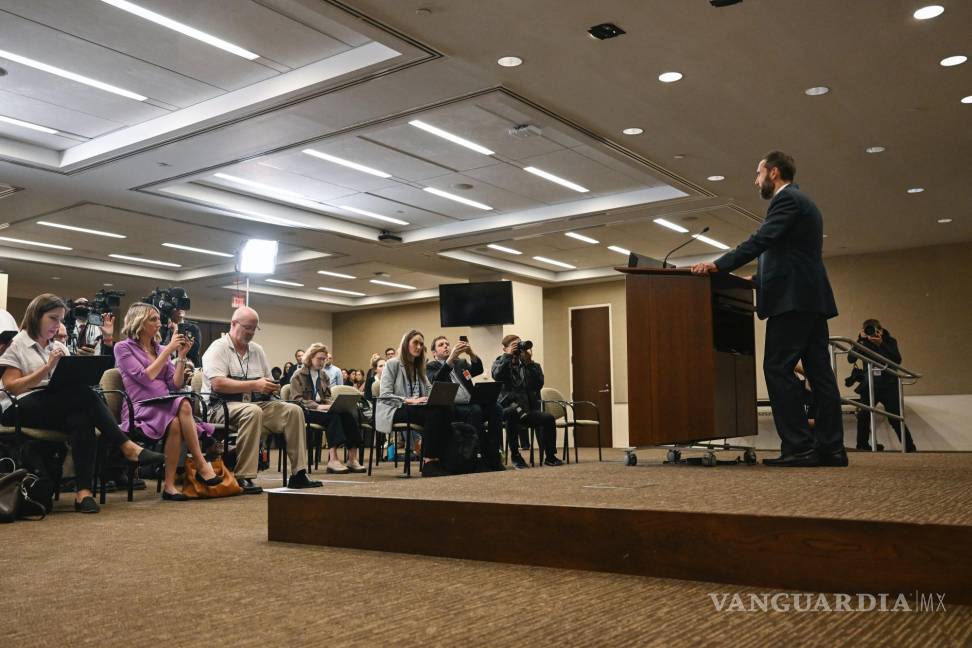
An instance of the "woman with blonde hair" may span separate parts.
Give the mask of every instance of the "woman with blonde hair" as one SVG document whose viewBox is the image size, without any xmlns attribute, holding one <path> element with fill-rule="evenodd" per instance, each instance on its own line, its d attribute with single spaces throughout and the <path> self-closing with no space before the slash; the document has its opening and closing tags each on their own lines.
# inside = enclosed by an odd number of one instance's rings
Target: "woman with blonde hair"
<svg viewBox="0 0 972 648">
<path fill-rule="evenodd" d="M 41 294 L 33 299 L 27 308 L 18 333 L 0 358 L 0 368 L 5 368 L 3 375 L 4 392 L 0 392 L 3 414 L 0 420 L 4 425 L 13 426 L 18 422 L 25 427 L 61 430 L 70 435 L 71 450 L 76 473 L 77 489 L 74 506 L 76 511 L 84 513 L 98 513 L 101 509 L 92 494 L 94 466 L 97 440 L 96 428 L 102 432 L 102 441 L 118 448 L 128 461 L 146 466 L 159 464 L 164 459 L 161 454 L 140 447 L 125 436 L 100 396 L 89 388 L 68 387 L 59 389 L 46 389 L 60 358 L 71 354 L 65 345 L 54 340 L 66 313 L 66 304 L 54 294 Z"/>
<path fill-rule="evenodd" d="M 318 424 L 324 427 L 329 449 L 326 472 L 335 474 L 362 473 L 367 470 L 358 462 L 358 450 L 362 443 L 360 430 L 356 417 L 349 413 L 332 413 L 328 411 L 332 401 L 328 377 L 324 370 L 325 360 L 328 354 L 328 348 L 323 343 L 313 343 L 304 353 L 302 366 L 291 378 L 291 399 L 301 402 L 305 410 L 305 419 L 309 422 Z M 341 446 L 346 446 L 348 451 L 348 460 L 346 465 L 339 460 L 338 450 Z"/>
<path fill-rule="evenodd" d="M 422 477 L 444 476 L 449 474 L 440 461 L 449 440 L 452 418 L 452 406 L 435 407 L 426 405 L 432 384 L 426 374 L 425 345 L 423 333 L 413 329 L 403 336 L 398 354 L 387 360 L 380 378 L 380 391 L 376 407 L 376 428 L 378 432 L 391 435 L 393 423 L 408 422 L 423 426 L 423 458 Z M 433 381 L 450 382 L 451 365 L 444 363 Z"/>
<path fill-rule="evenodd" d="M 189 499 L 176 488 L 175 479 L 183 441 L 197 466 L 196 479 L 202 484 L 213 487 L 222 481 L 204 456 L 199 443 L 199 434 L 212 436 L 214 428 L 210 423 L 197 423 L 193 417 L 191 399 L 179 396 L 165 399 L 170 393 L 179 391 L 183 388 L 186 375 L 186 358 L 192 343 L 170 323 L 172 329 L 171 340 L 163 347 L 160 343 L 161 321 L 159 311 L 152 305 L 145 303 L 134 303 L 125 315 L 121 336 L 123 340 L 114 345 L 116 363 L 127 393 L 133 402 L 135 424 L 144 436 L 156 441 L 165 438 L 164 448 L 165 460 L 162 499 L 168 501 L 184 501 Z M 123 414 L 121 428 L 129 432 L 130 419 Z M 149 403 L 139 402 L 149 399 L 159 399 Z M 175 362 L 170 359 L 173 353 L 177 356 Z"/>
</svg>

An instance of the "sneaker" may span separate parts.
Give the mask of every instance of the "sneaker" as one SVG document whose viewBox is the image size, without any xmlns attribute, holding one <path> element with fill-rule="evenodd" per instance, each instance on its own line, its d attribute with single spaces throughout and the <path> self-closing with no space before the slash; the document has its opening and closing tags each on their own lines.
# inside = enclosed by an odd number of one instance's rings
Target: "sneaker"
<svg viewBox="0 0 972 648">
<path fill-rule="evenodd" d="M 293 489 L 316 488 L 323 486 L 321 481 L 310 480 L 308 477 L 305 470 L 301 470 L 292 475 L 287 484 L 287 488 Z"/>
<path fill-rule="evenodd" d="M 522 469 L 526 469 L 529 467 L 527 463 L 522 456 L 518 453 L 511 453 L 510 460 L 513 464 L 515 469 L 519 470 Z"/>
<path fill-rule="evenodd" d="M 349 467 L 340 462 L 335 460 L 327 463 L 326 468 L 326 473 L 333 474 L 347 474 L 352 471 L 349 468 Z"/>
<path fill-rule="evenodd" d="M 554 456 L 552 457 L 548 457 L 544 460 L 543 464 L 547 466 L 559 466 L 563 465 L 563 461 L 558 458 Z"/>
<path fill-rule="evenodd" d="M 430 461 L 424 463 L 421 469 L 422 477 L 436 477 L 447 476 L 451 474 L 442 466 L 441 461 Z"/>
</svg>

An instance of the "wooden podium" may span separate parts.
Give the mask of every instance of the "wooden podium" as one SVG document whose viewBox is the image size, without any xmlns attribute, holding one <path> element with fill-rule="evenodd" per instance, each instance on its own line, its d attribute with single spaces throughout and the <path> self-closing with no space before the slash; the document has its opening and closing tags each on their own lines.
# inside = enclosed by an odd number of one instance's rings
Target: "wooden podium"
<svg viewBox="0 0 972 648">
<path fill-rule="evenodd" d="M 692 275 L 688 269 L 616 268 L 626 275 L 629 413 L 629 446 L 638 447 L 753 435 L 757 434 L 755 371 L 754 313 L 752 283 L 745 279 L 724 273 L 702 276 Z"/>
</svg>

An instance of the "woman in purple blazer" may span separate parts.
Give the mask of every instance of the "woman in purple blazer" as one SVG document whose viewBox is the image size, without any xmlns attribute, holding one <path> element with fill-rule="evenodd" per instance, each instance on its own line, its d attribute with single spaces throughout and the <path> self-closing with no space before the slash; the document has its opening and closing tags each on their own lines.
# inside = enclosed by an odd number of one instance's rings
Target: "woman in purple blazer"
<svg viewBox="0 0 972 648">
<path fill-rule="evenodd" d="M 135 424 L 146 437 L 157 440 L 165 437 L 164 485 L 161 499 L 169 501 L 183 501 L 187 499 L 175 486 L 175 477 L 183 441 L 197 466 L 196 479 L 202 484 L 213 486 L 221 482 L 201 450 L 198 435 L 202 433 L 211 436 L 214 430 L 212 424 L 195 422 L 190 399 L 179 397 L 140 405 L 138 401 L 166 396 L 171 392 L 181 390 L 184 384 L 186 355 L 192 346 L 185 336 L 174 331 L 169 343 L 163 347 L 159 344 L 161 324 L 159 312 L 154 306 L 138 302 L 130 307 L 125 317 L 121 335 L 123 340 L 115 344 L 114 356 L 127 393 L 134 403 Z M 129 423 L 128 417 L 123 416 L 120 427 L 128 433 Z M 175 364 L 169 359 L 173 352 L 177 354 Z"/>
</svg>

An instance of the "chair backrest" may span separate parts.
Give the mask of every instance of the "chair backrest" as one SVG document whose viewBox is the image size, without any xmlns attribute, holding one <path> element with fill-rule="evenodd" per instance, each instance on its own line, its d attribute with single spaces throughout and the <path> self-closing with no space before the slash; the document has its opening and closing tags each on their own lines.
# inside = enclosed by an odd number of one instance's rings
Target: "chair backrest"
<svg viewBox="0 0 972 648">
<path fill-rule="evenodd" d="M 122 381 L 121 374 L 117 368 L 112 368 L 104 372 L 100 381 L 100 385 L 103 390 L 117 390 L 124 391 L 124 385 Z M 112 414 L 117 422 L 121 422 L 121 415 L 123 399 L 123 395 L 116 393 L 106 393 L 104 394 L 108 409 Z"/>
<path fill-rule="evenodd" d="M 331 394 L 332 396 L 336 397 L 343 394 L 357 395 L 361 395 L 361 392 L 354 387 L 350 385 L 338 385 L 330 388 Z"/>
<path fill-rule="evenodd" d="M 289 401 L 291 398 L 292 389 L 290 383 L 282 386 L 280 394 L 282 400 Z"/>
<path fill-rule="evenodd" d="M 197 370 L 192 376 L 190 383 L 191 390 L 196 393 L 200 393 L 203 385 L 203 374 L 201 370 Z"/>
<path fill-rule="evenodd" d="M 541 398 L 544 402 L 544 410 L 549 413 L 556 419 L 565 418 L 567 414 L 566 409 L 560 402 L 555 402 L 565 400 L 562 394 L 557 389 L 545 387 L 541 389 Z"/>
</svg>

